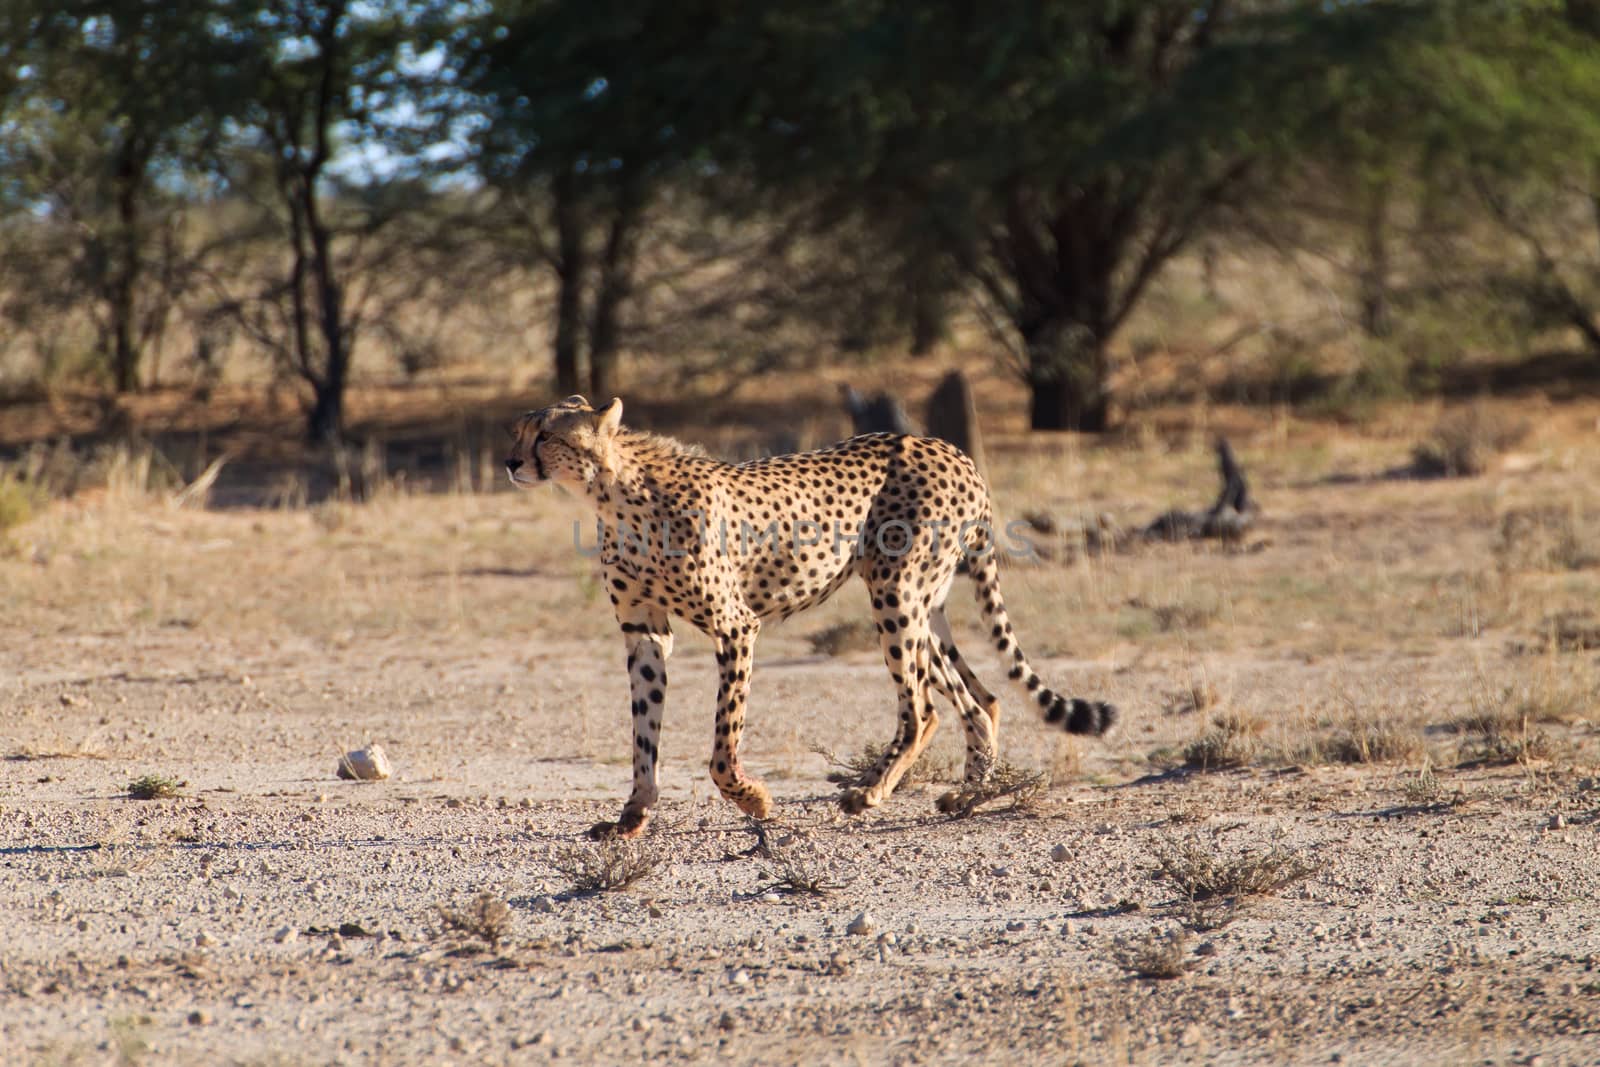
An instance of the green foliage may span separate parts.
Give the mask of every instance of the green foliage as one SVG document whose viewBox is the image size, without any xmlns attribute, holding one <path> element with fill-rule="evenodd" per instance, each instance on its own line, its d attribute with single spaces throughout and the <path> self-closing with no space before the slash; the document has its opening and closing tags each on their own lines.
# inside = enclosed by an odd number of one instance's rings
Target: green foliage
<svg viewBox="0 0 1600 1067">
<path fill-rule="evenodd" d="M 1231 0 L 1051 0 L 974 7 L 867 0 L 681 0 L 486 0 L 482 3 L 327 0 L 15 0 L 0 6 L 0 202 L 9 336 L 34 338 L 41 364 L 82 349 L 119 389 L 138 386 L 144 361 L 180 315 L 202 332 L 224 321 L 310 387 L 314 435 L 338 434 L 342 393 L 362 339 L 385 329 L 417 368 L 429 355 L 391 312 L 461 266 L 466 238 L 402 225 L 468 170 L 498 195 L 460 201 L 521 264 L 554 283 L 557 371 L 570 386 L 605 392 L 616 354 L 643 315 L 656 313 L 675 343 L 692 332 L 722 350 L 737 319 L 756 365 L 795 345 L 775 310 L 787 302 L 846 349 L 935 343 L 958 297 L 972 295 L 1032 392 L 1035 427 L 1100 427 L 1112 416 L 1113 342 L 1165 266 L 1203 234 L 1306 250 L 1336 264 L 1337 288 L 1365 332 L 1361 371 L 1341 387 L 1364 396 L 1431 388 L 1465 350 L 1505 350 L 1576 331 L 1600 350 L 1600 223 L 1600 7 L 1587 0 Z M 672 301 L 710 272 L 725 286 L 689 311 Z M 197 234 L 190 209 L 224 199 L 217 233 Z M 1488 308 L 1459 339 L 1460 310 L 1473 300 Z M 1508 250 L 1483 251 L 1485 224 Z"/>
<path fill-rule="evenodd" d="M 13 59 L 0 151 L 5 199 L 32 211 L 41 221 L 8 251 L 26 261 L 13 275 L 9 295 L 14 317 L 41 303 L 82 301 L 90 311 L 99 356 L 119 391 L 138 387 L 143 347 L 159 338 L 192 263 L 182 238 L 181 216 L 188 203 L 199 196 L 195 174 L 223 132 L 241 52 L 236 42 L 217 32 L 216 18 L 224 0 L 175 5 L 144 0 L 15 0 L 0 31 L 6 38 L 0 49 Z"/>
</svg>

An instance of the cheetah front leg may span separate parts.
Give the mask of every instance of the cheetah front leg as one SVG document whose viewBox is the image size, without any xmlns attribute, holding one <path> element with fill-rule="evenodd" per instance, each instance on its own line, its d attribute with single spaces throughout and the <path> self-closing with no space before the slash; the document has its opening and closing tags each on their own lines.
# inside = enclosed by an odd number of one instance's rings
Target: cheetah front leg
<svg viewBox="0 0 1600 1067">
<path fill-rule="evenodd" d="M 665 618 L 621 622 L 629 654 L 627 658 L 630 681 L 634 782 L 631 794 L 617 822 L 602 821 L 591 828 L 590 837 L 599 840 L 613 836 L 636 837 L 645 830 L 650 810 L 659 796 L 658 779 L 659 742 L 667 683 L 666 662 L 671 653 L 672 636 Z"/>
<path fill-rule="evenodd" d="M 770 816 L 771 798 L 765 786 L 743 770 L 738 753 L 753 665 L 753 650 L 760 623 L 753 615 L 718 627 L 716 634 L 716 653 L 720 674 L 713 751 L 710 762 L 711 776 L 722 795 L 752 817 L 764 820 Z"/>
</svg>

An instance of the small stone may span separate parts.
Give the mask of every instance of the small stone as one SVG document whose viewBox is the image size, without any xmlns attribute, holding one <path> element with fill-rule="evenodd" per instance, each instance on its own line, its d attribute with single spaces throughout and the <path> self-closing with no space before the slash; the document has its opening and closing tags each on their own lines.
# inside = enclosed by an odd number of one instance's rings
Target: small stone
<svg viewBox="0 0 1600 1067">
<path fill-rule="evenodd" d="M 380 746 L 374 745 L 367 748 L 347 752 L 339 761 L 336 767 L 336 774 L 340 779 L 373 781 L 387 779 L 392 772 L 390 761 Z"/>
<path fill-rule="evenodd" d="M 1055 862 L 1059 863 L 1066 862 L 1070 859 L 1070 850 L 1063 844 L 1057 844 L 1052 849 L 1050 853 L 1050 859 Z"/>
<path fill-rule="evenodd" d="M 731 1031 L 735 1028 L 736 1022 L 734 1017 L 731 1013 L 725 1012 L 719 1017 L 718 1028 L 724 1031 Z"/>
<path fill-rule="evenodd" d="M 291 943 L 297 940 L 298 936 L 298 931 L 294 928 L 290 926 L 282 926 L 273 935 L 273 941 L 280 944 Z"/>
<path fill-rule="evenodd" d="M 1202 1031 L 1198 1024 L 1191 1023 L 1182 1031 L 1179 1041 L 1180 1047 L 1191 1048 L 1199 1044 L 1202 1036 Z"/>
<path fill-rule="evenodd" d="M 876 923 L 869 911 L 862 911 L 849 924 L 846 929 L 846 934 L 854 936 L 864 936 L 872 933 L 876 928 Z"/>
<path fill-rule="evenodd" d="M 556 910 L 554 901 L 552 897 L 548 895 L 541 895 L 533 901 L 533 908 L 536 912 L 545 913 L 552 913 Z"/>
<path fill-rule="evenodd" d="M 1566 828 L 1567 823 L 1564 817 L 1561 813 L 1556 813 L 1551 818 L 1548 825 L 1550 830 L 1561 830 Z"/>
<path fill-rule="evenodd" d="M 214 946 L 216 943 L 215 939 L 206 931 L 203 930 L 196 934 L 194 941 L 195 945 L 202 948 Z"/>
<path fill-rule="evenodd" d="M 743 968 L 738 968 L 730 973 L 729 980 L 734 986 L 745 986 L 749 984 L 751 980 L 751 976 L 747 970 Z"/>
<path fill-rule="evenodd" d="M 1060 928 L 1060 934 L 1064 936 L 1070 936 L 1076 933 L 1076 923 L 1072 920 L 1067 918 Z"/>
<path fill-rule="evenodd" d="M 203 1010 L 194 1010 L 187 1017 L 188 1024 L 197 1026 L 208 1025 L 212 1022 L 212 1018 L 210 1014 Z"/>
</svg>

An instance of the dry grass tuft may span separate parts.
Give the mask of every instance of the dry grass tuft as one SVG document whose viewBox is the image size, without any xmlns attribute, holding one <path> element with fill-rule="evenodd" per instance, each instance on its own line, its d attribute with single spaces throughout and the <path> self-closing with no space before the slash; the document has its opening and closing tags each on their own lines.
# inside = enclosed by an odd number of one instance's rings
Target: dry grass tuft
<svg viewBox="0 0 1600 1067">
<path fill-rule="evenodd" d="M 1459 793 L 1449 794 L 1435 772 L 1431 760 L 1425 760 L 1415 773 L 1406 776 L 1400 786 L 1402 795 L 1409 806 L 1421 809 L 1441 809 L 1453 806 L 1461 798 Z"/>
<path fill-rule="evenodd" d="M 1331 737 L 1322 738 L 1314 742 L 1309 755 L 1318 761 L 1350 764 L 1405 763 L 1419 759 L 1425 752 L 1425 741 L 1421 734 L 1392 724 L 1373 721 L 1356 721 L 1341 729 Z"/>
<path fill-rule="evenodd" d="M 1268 895 L 1298 882 L 1315 873 L 1317 866 L 1276 845 L 1266 851 L 1249 851 L 1230 857 L 1219 854 L 1219 843 L 1214 836 L 1208 841 L 1195 838 L 1178 841 L 1170 840 L 1153 852 L 1162 872 L 1190 902 Z"/>
<path fill-rule="evenodd" d="M 130 782 L 127 788 L 127 794 L 130 799 L 143 800 L 176 798 L 182 795 L 182 790 L 188 783 L 170 777 L 155 775 L 145 775 Z"/>
<path fill-rule="evenodd" d="M 1547 759 L 1552 755 L 1554 746 L 1546 733 L 1531 727 L 1529 716 L 1515 707 L 1507 706 L 1498 708 L 1484 707 L 1458 721 L 1459 728 L 1468 735 L 1468 741 L 1463 745 L 1459 760 L 1463 764 L 1495 765 L 1522 764 Z"/>
<path fill-rule="evenodd" d="M 879 634 L 872 622 L 862 619 L 851 619 L 834 624 L 806 637 L 814 653 L 836 657 L 859 651 L 876 651 L 879 646 Z"/>
<path fill-rule="evenodd" d="M 1553 665 L 1532 678 L 1496 685 L 1482 678 L 1472 697 L 1472 711 L 1453 724 L 1466 738 L 1459 757 L 1463 764 L 1521 764 L 1548 759 L 1557 754 L 1557 745 L 1545 731 L 1536 728 L 1538 724 L 1581 722 L 1594 713 L 1600 693 L 1587 673 L 1560 671 Z"/>
<path fill-rule="evenodd" d="M 1183 976 L 1194 965 L 1187 952 L 1191 936 L 1187 930 L 1179 928 L 1163 931 L 1152 929 L 1141 938 L 1118 937 L 1113 943 L 1113 954 L 1119 966 L 1140 978 L 1167 980 Z"/>
<path fill-rule="evenodd" d="M 1588 611 L 1566 611 L 1547 617 L 1541 626 L 1542 645 L 1546 649 L 1558 652 L 1576 652 L 1600 649 L 1600 619 Z"/>
<path fill-rule="evenodd" d="M 1189 743 L 1184 750 L 1184 765 L 1203 770 L 1231 769 L 1247 765 L 1257 758 L 1261 750 L 1260 735 L 1266 726 L 1262 721 L 1237 713 L 1226 713 L 1216 717 L 1211 728 Z"/>
<path fill-rule="evenodd" d="M 984 782 L 976 786 L 963 786 L 940 800 L 940 809 L 957 818 L 969 817 L 980 807 L 998 800 L 1009 798 L 1011 802 L 1006 811 L 1027 811 L 1035 807 L 1048 791 L 1051 781 L 1049 774 L 1041 771 L 1030 771 L 1000 759 Z"/>
<path fill-rule="evenodd" d="M 1204 679 L 1197 679 L 1190 680 L 1188 685 L 1169 694 L 1163 706 L 1167 714 L 1180 715 L 1209 711 L 1220 703 L 1220 695 L 1216 687 Z"/>
<path fill-rule="evenodd" d="M 1217 598 L 1202 598 L 1159 604 L 1151 608 L 1154 623 L 1160 632 L 1194 632 L 1207 628 L 1222 616 L 1222 604 Z"/>
<path fill-rule="evenodd" d="M 583 894 L 623 889 L 640 881 L 655 871 L 661 862 L 661 857 L 635 841 L 613 837 L 589 846 L 572 846 L 559 851 L 553 859 L 554 867 L 573 881 L 572 893 Z"/>
<path fill-rule="evenodd" d="M 492 950 L 496 949 L 509 933 L 512 926 L 513 914 L 506 902 L 488 891 L 479 893 L 469 904 L 459 909 L 442 905 L 438 906 L 440 918 L 448 928 L 463 935 L 483 941 Z"/>
<path fill-rule="evenodd" d="M 1498 532 L 1491 548 L 1500 572 L 1579 570 L 1600 566 L 1600 530 L 1583 516 L 1576 501 L 1562 505 L 1552 505 L 1508 511 L 1501 516 Z"/>
<path fill-rule="evenodd" d="M 824 757 L 833 769 L 826 777 L 829 782 L 846 786 L 857 786 L 863 783 L 867 774 L 875 768 L 887 745 L 869 744 L 859 754 L 841 759 L 833 750 L 821 745 L 813 745 L 811 751 Z M 962 773 L 956 755 L 931 747 L 927 747 L 898 783 L 903 786 L 956 781 Z"/>
<path fill-rule="evenodd" d="M 1475 406 L 1446 414 L 1440 418 L 1428 435 L 1414 447 L 1412 469 L 1415 474 L 1426 477 L 1452 477 L 1473 476 L 1484 473 L 1493 457 L 1513 447 L 1526 437 L 1531 428 L 1526 420 L 1510 418 L 1491 409 Z"/>
<path fill-rule="evenodd" d="M 813 851 L 797 848 L 792 837 L 779 842 L 764 841 L 763 851 L 771 867 L 765 874 L 772 880 L 760 891 L 817 897 L 825 897 L 833 890 L 841 888 L 840 884 L 829 879 L 826 860 Z"/>
<path fill-rule="evenodd" d="M 25 523 L 32 517 L 39 495 L 31 485 L 19 479 L 0 472 L 0 534 Z"/>
</svg>

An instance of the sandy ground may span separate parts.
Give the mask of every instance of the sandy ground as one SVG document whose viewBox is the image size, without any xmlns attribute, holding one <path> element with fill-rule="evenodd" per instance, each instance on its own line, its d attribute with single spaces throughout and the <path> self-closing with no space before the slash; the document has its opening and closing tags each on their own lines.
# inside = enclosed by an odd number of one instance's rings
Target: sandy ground
<svg viewBox="0 0 1600 1067">
<path fill-rule="evenodd" d="M 1542 565 L 1493 583 L 1496 520 L 1540 486 L 1568 494 L 1587 523 L 1595 469 L 1553 444 L 1511 475 L 1445 484 L 1366 479 L 1392 456 L 1244 448 L 1269 510 L 1255 552 L 1163 546 L 1104 561 L 1061 559 L 1004 576 L 1011 612 L 1042 673 L 1065 690 L 1113 699 L 1127 711 L 1121 731 L 1102 742 L 1063 739 L 1010 700 L 1001 749 L 1016 765 L 1053 772 L 1050 791 L 1018 811 L 1001 801 L 964 820 L 934 813 L 938 785 L 906 786 L 884 807 L 852 821 L 837 814 L 820 744 L 844 755 L 887 738 L 894 720 L 883 667 L 869 651 L 813 654 L 808 635 L 860 612 L 860 590 L 762 639 L 746 760 L 773 788 L 779 817 L 762 842 L 705 778 L 715 675 L 704 640 L 680 636 L 664 744 L 664 804 L 640 855 L 657 866 L 626 890 L 579 893 L 586 826 L 615 813 L 627 789 L 626 683 L 606 612 L 568 542 L 569 506 L 524 495 L 394 499 L 316 509 L 208 512 L 111 497 L 63 502 L 13 534 L 0 582 L 0 851 L 0 1046 L 11 1063 L 511 1063 L 657 1060 L 804 1063 L 1600 1063 L 1600 788 L 1594 651 L 1528 652 L 1551 613 L 1594 605 L 1596 569 Z M 1206 492 L 1208 459 L 1199 449 L 1147 458 L 1148 479 L 1124 494 L 1101 476 L 1138 456 L 1069 457 L 1074 486 L 1035 492 L 1036 467 L 1000 476 L 1000 499 L 1063 508 L 1090 484 L 1101 506 L 1132 515 Z M 1535 708 L 1538 744 L 1485 760 L 1460 722 L 1487 701 L 1572 682 L 1579 696 Z M 1304 874 L 1268 892 L 1197 906 L 1183 882 L 1200 858 Z M 1184 753 L 1231 713 L 1255 750 L 1232 770 L 1187 768 Z M 482 892 L 510 905 L 506 932 L 493 946 L 444 920 Z M 386 747 L 397 776 L 379 784 L 337 780 L 336 755 L 371 740 Z M 1364 762 L 1321 744 L 1364 728 L 1392 745 Z M 132 801 L 127 783 L 148 773 L 183 781 L 176 799 Z M 822 895 L 792 891 L 786 873 L 817 883 Z M 957 755 L 948 724 L 935 749 Z"/>
</svg>

